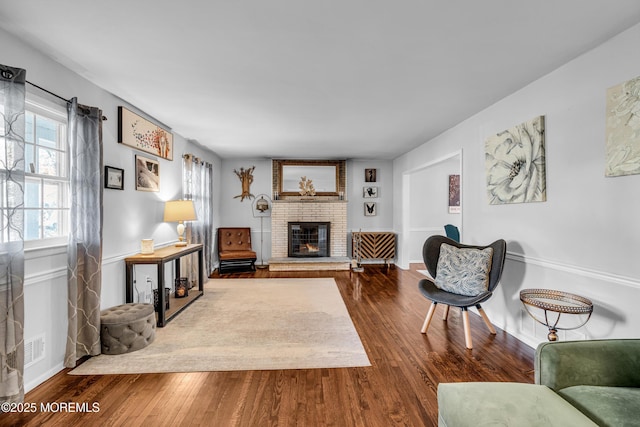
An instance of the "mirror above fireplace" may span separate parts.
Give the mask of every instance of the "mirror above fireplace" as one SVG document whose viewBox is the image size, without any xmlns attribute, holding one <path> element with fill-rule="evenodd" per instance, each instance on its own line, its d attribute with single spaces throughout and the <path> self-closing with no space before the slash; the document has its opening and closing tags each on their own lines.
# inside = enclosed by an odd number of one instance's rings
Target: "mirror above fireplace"
<svg viewBox="0 0 640 427">
<path fill-rule="evenodd" d="M 334 194 L 337 192 L 337 165 L 315 165 L 311 166 L 297 165 L 292 165 L 282 164 L 281 182 L 282 188 L 281 194 L 296 193 L 299 191 L 299 183 L 303 177 L 312 180 L 316 193 L 319 194 L 329 193 Z"/>
<path fill-rule="evenodd" d="M 346 186 L 346 162 L 343 160 L 290 160 L 273 160 L 272 168 L 273 174 L 273 193 L 276 199 L 283 199 L 300 198 L 300 182 L 304 176 L 308 180 L 312 180 L 315 191 L 315 198 L 324 199 L 340 199 L 344 197 L 344 190 Z"/>
</svg>

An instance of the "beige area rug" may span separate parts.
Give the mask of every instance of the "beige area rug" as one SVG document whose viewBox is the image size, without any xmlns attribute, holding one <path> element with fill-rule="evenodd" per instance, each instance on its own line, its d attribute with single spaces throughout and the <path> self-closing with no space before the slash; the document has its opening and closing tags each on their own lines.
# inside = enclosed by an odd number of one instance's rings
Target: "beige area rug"
<svg viewBox="0 0 640 427">
<path fill-rule="evenodd" d="M 204 295 L 193 303 L 164 327 L 157 329 L 154 342 L 146 348 L 124 355 L 100 355 L 86 361 L 70 373 L 76 375 L 251 370 L 297 369 L 371 366 L 368 358 L 334 280 L 330 278 L 315 279 L 213 279 L 206 283 Z"/>
</svg>

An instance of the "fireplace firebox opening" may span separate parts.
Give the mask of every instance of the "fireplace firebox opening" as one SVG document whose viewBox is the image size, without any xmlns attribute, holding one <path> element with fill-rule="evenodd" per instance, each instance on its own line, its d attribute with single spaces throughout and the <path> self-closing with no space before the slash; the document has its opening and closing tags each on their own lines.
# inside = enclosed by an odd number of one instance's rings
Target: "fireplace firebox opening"
<svg viewBox="0 0 640 427">
<path fill-rule="evenodd" d="M 330 222 L 288 222 L 288 257 L 330 257 Z"/>
</svg>

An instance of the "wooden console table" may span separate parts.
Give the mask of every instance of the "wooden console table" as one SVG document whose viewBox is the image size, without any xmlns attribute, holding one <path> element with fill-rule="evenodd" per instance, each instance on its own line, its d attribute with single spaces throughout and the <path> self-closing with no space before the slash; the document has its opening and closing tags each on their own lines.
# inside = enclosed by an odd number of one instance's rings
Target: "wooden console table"
<svg viewBox="0 0 640 427">
<path fill-rule="evenodd" d="M 352 255 L 355 257 L 359 256 L 362 259 L 383 259 L 386 265 L 395 258 L 395 233 L 391 232 L 352 232 Z M 354 253 L 353 248 L 357 246 L 355 243 L 360 238 L 359 250 L 359 254 Z"/>
<path fill-rule="evenodd" d="M 156 249 L 153 254 L 139 254 L 125 258 L 126 274 L 126 303 L 133 303 L 133 269 L 136 264 L 155 264 L 157 268 L 158 301 L 157 324 L 158 327 L 163 327 L 168 321 L 179 313 L 198 298 L 203 295 L 204 271 L 203 258 L 203 244 L 191 244 L 181 247 L 169 246 Z M 164 273 L 164 265 L 168 262 L 175 261 L 175 273 L 176 277 L 180 277 L 180 258 L 193 253 L 198 253 L 198 290 L 189 290 L 189 295 L 183 298 L 173 299 L 173 306 L 169 310 L 165 310 Z"/>
</svg>

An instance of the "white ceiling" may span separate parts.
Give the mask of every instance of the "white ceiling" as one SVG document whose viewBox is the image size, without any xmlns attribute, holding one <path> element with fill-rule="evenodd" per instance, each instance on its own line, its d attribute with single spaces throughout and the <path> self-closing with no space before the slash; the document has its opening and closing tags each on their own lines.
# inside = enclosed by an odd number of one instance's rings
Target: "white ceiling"
<svg viewBox="0 0 640 427">
<path fill-rule="evenodd" d="M 222 157 L 327 158 L 393 158 L 421 144 L 486 107 L 640 21 L 640 3 L 636 0 L 545 0 L 541 1 L 491 0 L 115 0 L 100 2 L 81 0 L 0 0 L 0 26 L 89 80 L 171 127 L 176 132 L 209 148 Z"/>
</svg>

